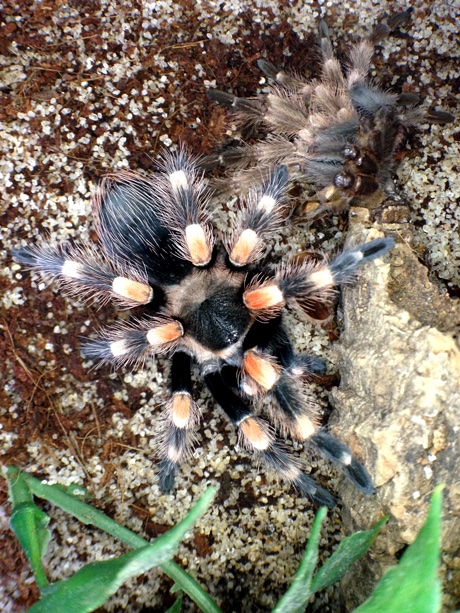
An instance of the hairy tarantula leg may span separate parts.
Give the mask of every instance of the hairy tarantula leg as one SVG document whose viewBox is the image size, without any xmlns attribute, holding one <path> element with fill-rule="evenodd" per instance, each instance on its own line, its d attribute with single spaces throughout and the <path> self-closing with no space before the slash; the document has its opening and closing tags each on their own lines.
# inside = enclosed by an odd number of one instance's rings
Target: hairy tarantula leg
<svg viewBox="0 0 460 613">
<path fill-rule="evenodd" d="M 247 113 L 251 113 L 256 117 L 262 119 L 263 113 L 259 103 L 254 100 L 240 98 L 232 94 L 221 91 L 222 90 L 210 89 L 206 94 L 208 98 L 223 106 L 226 106 L 236 110 L 243 110 Z"/>
<path fill-rule="evenodd" d="M 275 444 L 268 450 L 264 453 L 263 458 L 275 473 L 292 482 L 295 487 L 299 490 L 302 496 L 312 499 L 320 505 L 326 506 L 332 508 L 336 505 L 336 498 L 329 492 L 320 486 L 310 477 L 301 471 L 300 467 L 293 459 L 291 455 L 279 445 Z"/>
<path fill-rule="evenodd" d="M 279 423 L 280 427 L 296 438 L 310 442 L 329 459 L 342 467 L 346 475 L 356 487 L 366 494 L 371 494 L 374 489 L 371 478 L 365 468 L 351 453 L 350 449 L 343 443 L 323 431 L 318 431 L 318 421 L 315 407 L 308 403 L 299 391 L 297 376 L 309 373 L 325 373 L 325 364 L 323 360 L 306 356 L 299 356 L 294 351 L 287 334 L 282 325 L 278 324 L 277 330 L 273 332 L 273 336 L 269 344 L 270 350 L 274 352 L 283 366 L 286 370 L 286 374 L 281 375 L 274 386 L 273 392 L 277 401 L 278 411 L 273 407 L 272 414 L 273 418 Z"/>
<path fill-rule="evenodd" d="M 353 280 L 358 269 L 364 264 L 387 254 L 396 245 L 392 237 L 379 238 L 342 252 L 333 260 L 330 266 L 334 284 L 343 284 Z"/>
<path fill-rule="evenodd" d="M 272 418 L 282 431 L 288 433 L 297 440 L 310 442 L 324 455 L 330 460 L 340 465 L 346 475 L 354 485 L 364 493 L 368 495 L 375 490 L 371 479 L 365 468 L 352 454 L 348 446 L 323 431 L 319 431 L 319 421 L 316 407 L 308 401 L 299 389 L 297 378 L 286 371 L 282 375 L 278 370 L 276 379 L 265 377 L 269 385 L 264 386 L 266 391 L 272 391 L 277 401 L 277 407 L 272 407 L 270 412 Z M 262 387 L 262 383 L 257 379 L 258 384 Z M 263 368 L 268 368 L 266 363 Z"/>
<path fill-rule="evenodd" d="M 84 346 L 83 351 L 85 357 L 107 363 L 112 363 L 117 367 L 129 364 L 142 362 L 149 354 L 156 352 L 167 352 L 172 350 L 184 332 L 182 325 L 179 321 L 165 316 L 140 320 L 135 320 L 125 323 L 120 323 L 112 328 L 104 331 L 101 339 L 90 341 Z"/>
<path fill-rule="evenodd" d="M 327 458 L 333 462 L 339 464 L 350 481 L 359 489 L 367 495 L 372 494 L 375 490 L 371 477 L 361 462 L 358 461 L 352 454 L 348 446 L 329 434 L 323 431 L 319 431 L 308 440 Z"/>
<path fill-rule="evenodd" d="M 245 355 L 243 366 L 244 377 L 241 388 L 249 395 L 254 395 L 261 391 L 265 393 L 272 392 L 276 399 L 278 406 L 271 406 L 269 411 L 272 418 L 277 424 L 281 430 L 299 440 L 303 441 L 311 437 L 318 428 L 318 419 L 317 408 L 312 403 L 308 402 L 299 389 L 299 383 L 295 375 L 290 375 L 288 371 L 283 372 L 272 356 L 266 354 L 262 357 L 260 353 L 250 349 Z"/>
<path fill-rule="evenodd" d="M 348 446 L 325 432 L 318 430 L 318 421 L 313 408 L 307 404 L 299 393 L 293 377 L 282 377 L 274 389 L 274 393 L 283 417 L 278 417 L 281 428 L 287 430 L 295 439 L 311 443 L 328 459 L 340 466 L 350 481 L 367 496 L 375 490 L 370 476 L 362 463 L 353 456 Z"/>
<path fill-rule="evenodd" d="M 279 69 L 272 63 L 263 58 L 261 58 L 256 62 L 259 69 L 263 72 L 265 76 L 274 81 L 279 85 L 293 92 L 300 92 L 306 96 L 310 94 L 310 89 L 303 79 Z"/>
<path fill-rule="evenodd" d="M 280 429 L 300 440 L 304 440 L 310 437 L 316 431 L 318 422 L 318 414 L 316 406 L 309 402 L 301 391 L 298 378 L 316 371 L 322 373 L 325 369 L 325 363 L 321 360 L 296 355 L 286 334 L 279 334 L 277 339 L 274 331 L 275 341 L 266 344 L 266 351 L 262 352 L 259 347 L 250 349 L 245 352 L 243 362 L 243 372 L 245 376 L 241 386 L 244 391 L 250 395 L 254 395 L 261 391 L 265 393 L 271 392 L 276 398 L 278 406 L 270 405 L 270 413 Z M 277 357 L 282 366 L 277 362 Z M 284 332 L 280 325 L 280 331 Z"/>
<path fill-rule="evenodd" d="M 261 58 L 256 62 L 259 69 L 263 72 L 265 76 L 274 81 L 278 84 L 292 89 L 299 89 L 303 87 L 304 83 L 300 79 L 296 79 L 294 76 L 287 73 L 283 70 L 279 70 L 274 64 L 270 62 L 265 59 Z"/>
<path fill-rule="evenodd" d="M 265 322 L 255 322 L 246 336 L 243 346 L 243 350 L 247 350 L 253 348 L 266 352 L 276 357 L 284 369 L 289 373 L 297 377 L 301 376 L 320 375 L 327 373 L 327 364 L 323 359 L 312 355 L 299 354 L 295 352 L 290 339 L 283 325 L 281 316 Z"/>
<path fill-rule="evenodd" d="M 367 79 L 376 45 L 387 37 L 391 31 L 404 24 L 409 20 L 412 9 L 400 12 L 394 15 L 386 22 L 382 22 L 376 25 L 369 37 L 360 41 L 352 46 L 349 53 L 350 66 L 347 72 L 347 83 L 353 102 L 360 108 L 375 113 L 386 106 L 395 106 L 399 97 L 393 94 L 381 90 Z"/>
<path fill-rule="evenodd" d="M 267 463 L 278 476 L 293 483 L 300 491 L 302 495 L 310 498 L 321 504 L 333 507 L 336 502 L 334 498 L 329 492 L 318 485 L 309 477 L 303 473 L 299 461 L 280 446 L 277 442 L 275 436 L 267 422 L 253 415 L 250 409 L 229 387 L 222 376 L 221 372 L 216 370 L 207 373 L 204 368 L 204 380 L 214 398 L 230 419 L 238 428 L 242 443 L 248 448 L 258 454 L 261 459 Z"/>
<path fill-rule="evenodd" d="M 345 82 L 340 63 L 335 57 L 327 23 L 323 20 L 321 20 L 318 29 L 320 41 L 320 45 L 323 55 L 324 60 L 323 67 L 323 80 L 327 87 L 338 90 L 338 93 L 345 90 Z"/>
<path fill-rule="evenodd" d="M 171 388 L 172 396 L 165 409 L 164 414 L 165 420 L 161 437 L 161 445 L 160 454 L 162 458 L 159 464 L 159 484 L 161 492 L 168 493 L 172 490 L 177 472 L 180 464 L 189 454 L 194 438 L 194 432 L 199 419 L 198 407 L 191 397 L 192 387 L 190 370 L 191 366 L 191 357 L 182 352 L 177 352 L 172 356 L 171 377 Z"/>
<path fill-rule="evenodd" d="M 206 192 L 206 185 L 201 174 L 197 169 L 197 164 L 182 151 L 172 154 L 168 154 L 163 157 L 160 167 L 161 172 L 158 176 L 155 189 L 163 205 L 159 211 L 159 216 L 165 225 L 173 231 L 177 239 L 176 248 L 180 257 L 191 262 L 195 266 L 206 266 L 212 258 L 214 240 L 208 208 L 209 196 Z"/>
<path fill-rule="evenodd" d="M 329 264 L 307 260 L 299 264 L 294 263 L 281 269 L 272 279 L 254 277 L 247 286 L 243 294 L 243 300 L 246 306 L 258 320 L 268 319 L 278 316 L 289 300 L 294 300 L 304 311 L 308 312 L 309 301 L 329 298 L 335 286 L 352 281 L 360 267 L 370 261 L 383 256 L 394 247 L 394 240 L 390 238 L 379 238 L 341 253 Z"/>
<path fill-rule="evenodd" d="M 87 299 L 100 300 L 103 304 L 112 299 L 125 308 L 130 308 L 151 302 L 153 298 L 153 288 L 149 285 L 146 273 L 138 267 L 124 267 L 115 263 L 110 263 L 92 246 L 71 246 L 67 244 L 60 245 L 49 243 L 45 244 L 15 249 L 13 255 L 16 261 L 30 269 L 39 271 L 44 278 L 59 278 L 63 289 L 66 293 Z"/>
<path fill-rule="evenodd" d="M 245 266 L 258 260 L 263 253 L 264 247 L 263 239 L 265 235 L 276 230 L 282 222 L 282 213 L 284 209 L 284 199 L 288 178 L 288 172 L 286 166 L 280 166 L 273 171 L 262 186 L 258 189 L 251 190 L 246 199 L 238 218 L 239 222 L 231 237 L 227 242 L 226 247 L 231 264 L 239 268 Z"/>
<path fill-rule="evenodd" d="M 212 100 L 223 106 L 229 107 L 235 119 L 235 122 L 239 125 L 241 137 L 245 140 L 252 135 L 256 135 L 264 121 L 265 110 L 264 105 L 257 99 L 248 99 L 240 98 L 234 95 L 218 90 L 207 90 L 207 97 Z"/>
<path fill-rule="evenodd" d="M 248 155 L 248 146 L 238 147 L 234 146 L 226 148 L 219 153 L 216 153 L 205 156 L 198 162 L 199 167 L 206 171 L 210 171 L 220 166 L 228 166 L 239 165 L 244 158 Z"/>
</svg>

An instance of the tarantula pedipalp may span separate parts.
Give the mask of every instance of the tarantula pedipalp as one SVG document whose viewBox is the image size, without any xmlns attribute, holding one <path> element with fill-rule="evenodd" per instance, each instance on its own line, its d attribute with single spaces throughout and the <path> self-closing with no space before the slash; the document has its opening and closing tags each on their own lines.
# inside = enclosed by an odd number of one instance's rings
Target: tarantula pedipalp
<svg viewBox="0 0 460 613">
<path fill-rule="evenodd" d="M 289 453 L 278 440 L 271 422 L 294 439 L 311 443 L 330 460 L 339 464 L 352 482 L 367 495 L 374 490 L 367 471 L 345 445 L 318 427 L 317 411 L 302 393 L 301 377 L 326 371 L 323 359 L 295 354 L 283 323 L 282 312 L 289 303 L 310 314 L 316 303 L 329 303 L 335 286 L 351 282 L 360 266 L 385 254 L 394 245 L 392 238 L 377 239 L 339 254 L 330 263 L 305 260 L 274 267 L 261 264 L 266 236 L 282 225 L 288 174 L 284 165 L 272 171 L 263 185 L 250 191 L 231 232 L 217 242 L 211 224 L 205 183 L 194 162 L 181 152 L 165 156 L 158 173 L 147 177 L 128 171 L 105 177 L 93 204 L 100 246 L 76 246 L 48 243 L 16 249 L 15 260 L 50 277 L 59 277 L 68 291 L 106 300 L 113 298 L 126 308 L 143 305 L 146 315 L 106 330 L 100 339 L 89 342 L 84 349 L 85 356 L 118 366 L 139 364 L 151 353 L 167 353 L 171 358 L 171 398 L 164 410 L 164 429 L 160 446 L 160 489 L 170 492 L 180 463 L 190 450 L 199 417 L 192 395 L 191 366 L 196 361 L 207 388 L 239 432 L 241 443 L 258 454 L 279 475 L 292 482 L 305 496 L 332 507 L 335 498 L 303 472 L 301 461 Z M 251 407 L 252 399 L 271 394 L 270 422 L 257 415 Z"/>
<path fill-rule="evenodd" d="M 315 218 L 327 210 L 338 210 L 348 205 L 352 199 L 359 199 L 374 208 L 388 197 L 397 199 L 392 177 L 398 161 L 398 153 L 404 145 L 409 128 L 424 121 L 442 123 L 451 122 L 454 118 L 450 113 L 429 110 L 422 106 L 417 95 L 406 93 L 399 95 L 383 90 L 369 75 L 375 45 L 387 36 L 391 30 L 407 21 L 412 9 L 394 15 L 385 23 L 377 24 L 369 37 L 354 44 L 348 54 L 348 64 L 344 70 L 335 56 L 326 21 L 319 23 L 319 43 L 322 59 L 321 78 L 309 81 L 276 69 L 274 65 L 264 59 L 258 60 L 258 66 L 274 83 L 268 92 L 246 100 L 218 90 L 208 90 L 208 97 L 230 108 L 242 141 L 241 146 L 223 147 L 220 153 L 207 157 L 204 163 L 207 168 L 221 164 L 236 169 L 231 178 L 231 190 L 238 183 L 244 192 L 261 172 L 268 172 L 272 165 L 287 164 L 291 176 L 304 176 L 319 190 L 307 205 L 298 207 L 297 214 Z"/>
</svg>

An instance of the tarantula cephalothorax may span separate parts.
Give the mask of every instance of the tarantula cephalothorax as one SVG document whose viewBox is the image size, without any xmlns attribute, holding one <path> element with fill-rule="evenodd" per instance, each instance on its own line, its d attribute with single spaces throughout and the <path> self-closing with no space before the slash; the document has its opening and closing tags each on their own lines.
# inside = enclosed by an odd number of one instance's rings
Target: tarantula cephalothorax
<svg viewBox="0 0 460 613">
<path fill-rule="evenodd" d="M 318 427 L 317 411 L 302 393 L 301 379 L 325 371 L 325 363 L 318 358 L 295 354 L 282 321 L 282 311 L 290 303 L 309 313 L 315 303 L 330 302 L 334 287 L 351 281 L 360 265 L 384 255 L 393 245 L 392 238 L 377 239 L 340 254 L 329 263 L 305 260 L 270 268 L 259 263 L 264 253 L 264 238 L 283 223 L 288 172 L 284 165 L 273 170 L 261 187 L 251 190 L 242 204 L 235 226 L 218 243 L 213 236 L 205 184 L 194 162 L 182 152 L 165 156 L 157 174 L 149 176 L 124 171 L 104 178 L 93 204 L 100 246 L 43 244 L 15 250 L 16 261 L 63 282 L 63 289 L 107 301 L 111 298 L 126 308 L 144 305 L 145 316 L 106 330 L 100 339 L 88 343 L 84 350 L 85 356 L 118 366 L 142 363 L 151 353 L 167 353 L 171 358 L 171 398 L 164 409 L 164 426 L 160 447 L 160 489 L 170 492 L 179 465 L 189 451 L 200 415 L 192 398 L 191 365 L 196 362 L 206 386 L 232 423 L 238 428 L 241 443 L 258 454 L 279 475 L 290 481 L 305 495 L 322 504 L 334 505 L 334 497 L 303 472 L 301 461 L 290 454 L 278 440 L 271 422 L 298 441 L 308 441 L 329 459 L 339 464 L 353 483 L 367 495 L 374 490 L 369 474 L 345 445 Z M 270 423 L 254 413 L 250 401 L 271 394 Z"/>
<path fill-rule="evenodd" d="M 209 168 L 221 163 L 235 168 L 236 172 L 231 179 L 231 190 L 238 182 L 243 192 L 262 171 L 268 172 L 271 165 L 287 164 L 291 176 L 304 176 L 319 189 L 315 197 L 296 211 L 300 216 L 315 217 L 327 210 L 338 210 L 348 205 L 352 199 L 365 200 L 367 206 L 376 207 L 388 197 L 398 200 L 392 180 L 397 161 L 397 154 L 404 145 L 409 128 L 424 121 L 443 123 L 453 121 L 453 116 L 448 112 L 431 111 L 421 106 L 417 95 L 407 93 L 399 95 L 382 90 L 369 76 L 375 44 L 385 38 L 391 30 L 405 22 L 409 18 L 411 10 L 407 10 L 376 26 L 369 37 L 354 44 L 348 53 L 349 61 L 344 72 L 334 53 L 326 21 L 321 21 L 319 27 L 319 42 L 322 58 L 322 71 L 320 79 L 309 81 L 279 70 L 265 59 L 258 60 L 258 66 L 274 83 L 269 92 L 247 100 L 218 90 L 209 90 L 208 96 L 219 103 L 231 107 L 236 125 L 242 140 L 241 146 L 223 147 L 219 154 L 208 156 L 204 165 Z M 243 142 L 253 139 L 253 145 Z"/>
</svg>

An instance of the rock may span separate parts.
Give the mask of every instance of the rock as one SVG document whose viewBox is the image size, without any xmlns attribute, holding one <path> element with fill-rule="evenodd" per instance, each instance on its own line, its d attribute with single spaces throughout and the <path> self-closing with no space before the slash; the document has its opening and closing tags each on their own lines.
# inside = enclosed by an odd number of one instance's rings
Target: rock
<svg viewBox="0 0 460 613">
<path fill-rule="evenodd" d="M 460 405 L 460 351 L 454 337 L 460 323 L 460 303 L 449 297 L 447 292 L 430 281 L 426 270 L 406 243 L 396 236 L 397 245 L 388 257 L 364 268 L 356 285 L 343 291 L 344 328 L 338 348 L 341 383 L 331 394 L 335 409 L 330 424 L 332 433 L 349 444 L 353 452 L 362 459 L 373 477 L 377 489 L 376 494 L 357 503 L 355 490 L 343 483 L 342 496 L 345 504 L 344 525 L 346 534 L 371 527 L 385 514 L 390 514 L 389 522 L 378 538 L 372 554 L 353 568 L 353 582 L 346 576 L 342 583 L 345 610 L 351 610 L 366 598 L 387 567 L 396 563 L 404 548 L 414 540 L 426 517 L 430 496 L 436 483 L 444 483 L 442 576 L 446 607 L 451 611 L 460 605 L 460 482 L 460 442 L 458 412 Z M 362 223 L 368 212 L 354 211 L 353 244 L 383 235 L 378 229 L 365 229 Z"/>
</svg>

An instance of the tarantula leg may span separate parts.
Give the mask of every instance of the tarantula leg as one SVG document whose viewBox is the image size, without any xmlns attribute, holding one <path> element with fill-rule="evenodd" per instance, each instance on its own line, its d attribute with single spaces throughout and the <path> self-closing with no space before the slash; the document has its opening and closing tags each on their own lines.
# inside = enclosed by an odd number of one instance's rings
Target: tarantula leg
<svg viewBox="0 0 460 613">
<path fill-rule="evenodd" d="M 280 319 L 275 319 L 263 324 L 259 322 L 255 322 L 243 345 L 244 354 L 242 368 L 244 376 L 242 386 L 245 392 L 250 395 L 256 395 L 260 392 L 265 393 L 283 385 L 282 381 L 287 377 L 292 376 L 297 378 L 314 379 L 316 375 L 323 375 L 327 370 L 326 363 L 321 359 L 313 356 L 301 355 L 295 353 L 288 336 L 281 324 Z"/>
<path fill-rule="evenodd" d="M 349 196 L 343 194 L 333 183 L 326 187 L 316 192 L 314 196 L 299 204 L 294 209 L 292 218 L 294 223 L 302 224 L 306 221 L 315 220 L 332 213 L 337 214 L 346 209 L 349 203 Z M 332 175 L 331 181 L 334 182 L 336 175 Z"/>
<path fill-rule="evenodd" d="M 267 352 L 276 358 L 287 373 L 296 377 L 303 377 L 310 378 L 316 375 L 324 375 L 327 371 L 327 363 L 321 358 L 310 355 L 299 354 L 295 352 L 290 339 L 283 325 L 281 317 L 265 323 L 255 322 L 245 340 L 243 345 L 243 349 L 255 347 L 260 350 Z"/>
<path fill-rule="evenodd" d="M 12 250 L 15 260 L 31 269 L 39 271 L 46 278 L 58 277 L 65 292 L 80 298 L 98 300 L 103 304 L 112 299 L 122 307 L 129 308 L 150 303 L 153 298 L 154 292 L 148 281 L 146 273 L 139 267 L 110 264 L 94 247 L 72 246 L 68 244 L 59 245 L 50 243 Z"/>
<path fill-rule="evenodd" d="M 310 477 L 302 472 L 297 462 L 295 462 L 290 454 L 279 445 L 275 444 L 264 455 L 264 460 L 271 468 L 275 473 L 292 482 L 295 487 L 299 490 L 302 496 L 312 499 L 320 505 L 326 506 L 332 508 L 336 505 L 336 498 L 329 492 L 320 486 Z"/>
<path fill-rule="evenodd" d="M 358 269 L 366 263 L 375 259 L 382 257 L 392 249 L 395 245 L 393 238 L 389 237 L 385 238 L 379 238 L 342 252 L 333 260 L 330 266 L 331 273 L 335 284 L 343 284 L 353 280 Z"/>
<path fill-rule="evenodd" d="M 199 163 L 199 167 L 205 171 L 209 171 L 220 166 L 228 166 L 239 165 L 244 158 L 248 155 L 248 147 L 246 146 L 237 146 L 225 147 L 218 153 L 211 154 L 202 158 Z"/>
<path fill-rule="evenodd" d="M 291 374 L 297 376 L 321 375 L 327 373 L 327 364 L 323 359 L 315 356 L 307 355 L 300 355 L 295 352 L 288 336 L 283 326 L 279 325 L 277 333 L 272 340 L 275 352 L 284 368 Z"/>
<path fill-rule="evenodd" d="M 455 116 L 449 112 L 445 111 L 431 109 L 426 112 L 425 117 L 432 123 L 438 124 L 450 123 L 455 121 Z"/>
<path fill-rule="evenodd" d="M 286 304 L 285 295 L 275 279 L 268 279 L 261 277 L 254 277 L 247 286 L 243 294 L 243 302 L 250 312 L 259 320 L 267 320 L 279 316 Z"/>
<path fill-rule="evenodd" d="M 273 413 L 278 420 L 282 429 L 287 430 L 295 439 L 311 443 L 327 458 L 340 466 L 350 481 L 364 493 L 368 495 L 374 491 L 372 480 L 364 466 L 353 456 L 348 446 L 323 431 L 318 431 L 318 421 L 314 408 L 307 403 L 298 390 L 298 386 L 294 384 L 293 377 L 282 377 L 273 390 L 280 410 L 280 414 Z"/>
<path fill-rule="evenodd" d="M 272 391 L 276 399 L 278 407 L 272 407 L 272 413 L 274 418 L 278 423 L 281 429 L 297 439 L 303 441 L 311 437 L 317 429 L 319 420 L 317 408 L 314 404 L 308 401 L 294 377 L 287 375 L 283 375 Z"/>
<path fill-rule="evenodd" d="M 252 114 L 256 117 L 261 119 L 264 116 L 260 105 L 257 101 L 238 97 L 232 94 L 217 90 L 211 89 L 213 90 L 208 90 L 206 94 L 208 98 L 223 106 L 226 106 L 236 110 L 241 110 Z"/>
<path fill-rule="evenodd" d="M 195 429 L 199 419 L 198 407 L 191 397 L 192 387 L 190 370 L 191 366 L 191 357 L 182 352 L 177 352 L 172 356 L 171 377 L 171 388 L 172 396 L 164 411 L 165 420 L 161 437 L 161 445 L 160 454 L 162 458 L 159 464 L 159 485 L 162 492 L 167 493 L 172 490 L 177 472 L 180 464 L 190 453 L 190 449 L 194 441 Z"/>
<path fill-rule="evenodd" d="M 242 444 L 259 455 L 262 460 L 270 466 L 277 475 L 291 482 L 300 490 L 301 494 L 314 500 L 319 503 L 332 507 L 336 501 L 332 495 L 318 485 L 302 471 L 300 462 L 280 446 L 268 423 L 258 417 L 254 416 L 249 408 L 233 390 L 227 384 L 220 371 L 216 370 L 207 373 L 204 368 L 204 380 L 214 398 L 224 411 L 232 423 L 238 427 Z"/>
<path fill-rule="evenodd" d="M 283 218 L 282 214 L 284 210 L 284 199 L 288 178 L 288 174 L 286 166 L 280 166 L 271 173 L 266 181 L 260 188 L 249 193 L 238 217 L 239 222 L 238 226 L 233 232 L 231 237 L 227 242 L 226 247 L 229 257 L 230 263 L 238 268 L 245 266 L 258 260 L 263 253 L 264 249 L 263 237 L 279 228 Z"/>
<path fill-rule="evenodd" d="M 287 73 L 283 70 L 280 70 L 272 63 L 263 58 L 261 58 L 256 62 L 259 69 L 263 72 L 265 76 L 274 81 L 279 85 L 290 89 L 297 90 L 301 89 L 304 85 L 302 81 Z"/>
<path fill-rule="evenodd" d="M 335 92 L 334 97 L 338 97 L 338 93 L 345 93 L 345 82 L 340 63 L 335 57 L 331 41 L 327 24 L 324 20 L 321 20 L 319 24 L 319 29 L 320 45 L 323 55 L 324 60 L 323 69 L 323 81 L 325 84 L 326 88 L 332 88 Z"/>
<path fill-rule="evenodd" d="M 352 454 L 348 446 L 329 434 L 323 431 L 319 431 L 310 437 L 309 441 L 327 458 L 333 462 L 339 464 L 350 481 L 359 489 L 367 495 L 372 494 L 375 489 L 369 474 L 363 465 Z"/>
<path fill-rule="evenodd" d="M 340 466 L 350 481 L 367 496 L 374 491 L 372 480 L 364 466 L 353 456 L 348 446 L 323 431 L 319 431 L 319 422 L 316 407 L 307 401 L 299 389 L 299 385 L 292 375 L 282 374 L 273 385 L 271 390 L 276 399 L 278 406 L 271 409 L 271 417 L 277 423 L 281 430 L 288 433 L 297 440 L 304 441 L 311 443 L 327 458 Z"/>
<path fill-rule="evenodd" d="M 248 99 L 240 98 L 234 95 L 218 90 L 207 90 L 207 97 L 222 106 L 229 107 L 233 114 L 236 122 L 239 126 L 239 131 L 243 139 L 246 140 L 252 135 L 256 135 L 264 121 L 264 105 L 257 99 Z"/>
<path fill-rule="evenodd" d="M 299 264 L 294 262 L 278 271 L 274 278 L 253 277 L 248 284 L 243 294 L 243 302 L 257 319 L 262 320 L 277 317 L 288 301 L 295 301 L 302 310 L 308 314 L 311 310 L 311 301 L 330 300 L 334 286 L 352 281 L 360 267 L 371 260 L 384 256 L 394 245 L 394 240 L 390 238 L 379 238 L 341 253 L 329 264 L 310 260 L 305 260 Z"/>
<path fill-rule="evenodd" d="M 153 352 L 167 352 L 172 350 L 184 332 L 181 323 L 175 319 L 164 316 L 131 321 L 127 323 L 121 323 L 105 331 L 102 338 L 94 341 L 89 341 L 84 347 L 83 352 L 86 357 L 113 364 L 118 367 L 129 364 L 141 362 Z"/>
<path fill-rule="evenodd" d="M 212 258 L 214 240 L 208 208 L 208 198 L 206 194 L 206 185 L 201 174 L 197 170 L 196 164 L 188 158 L 183 151 L 175 155 L 168 155 L 163 158 L 160 168 L 162 172 L 158 176 L 158 180 L 154 186 L 162 205 L 157 212 L 164 225 L 172 230 L 177 240 L 176 249 L 180 257 L 191 262 L 195 266 L 206 266 Z"/>
</svg>

